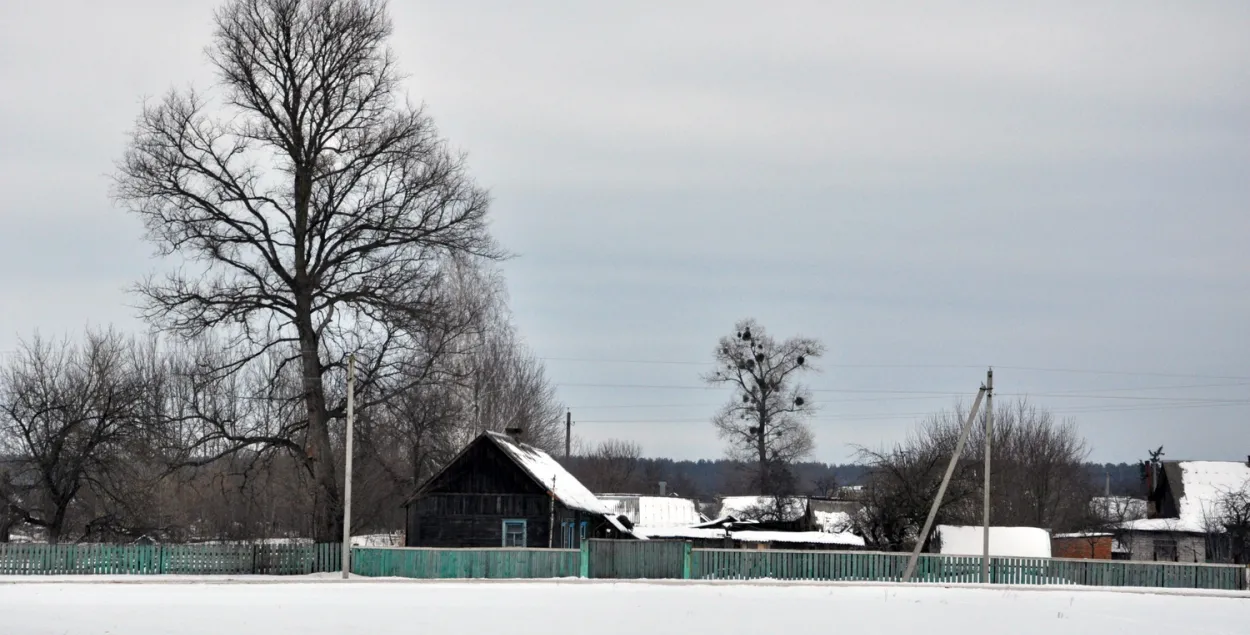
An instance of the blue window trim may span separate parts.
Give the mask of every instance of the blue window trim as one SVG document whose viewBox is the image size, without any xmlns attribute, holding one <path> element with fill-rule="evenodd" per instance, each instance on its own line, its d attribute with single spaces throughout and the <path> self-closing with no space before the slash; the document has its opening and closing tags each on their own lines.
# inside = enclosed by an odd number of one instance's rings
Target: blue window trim
<svg viewBox="0 0 1250 635">
<path fill-rule="evenodd" d="M 579 534 L 580 536 L 580 541 L 585 541 L 587 534 L 588 522 L 583 520 L 580 524 Z"/>
<path fill-rule="evenodd" d="M 521 527 L 521 543 L 520 547 L 524 547 L 528 546 L 528 533 L 527 521 L 524 519 L 503 519 L 501 527 L 501 543 L 503 547 L 509 547 L 508 542 L 508 527 L 509 523 L 519 523 Z"/>
</svg>

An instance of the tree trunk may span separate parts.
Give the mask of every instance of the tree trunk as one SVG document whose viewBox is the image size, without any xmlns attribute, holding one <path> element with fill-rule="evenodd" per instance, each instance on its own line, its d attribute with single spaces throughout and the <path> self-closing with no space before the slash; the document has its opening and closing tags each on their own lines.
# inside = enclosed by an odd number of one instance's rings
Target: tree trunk
<svg viewBox="0 0 1250 635">
<path fill-rule="evenodd" d="M 769 468 L 767 457 L 767 441 L 766 437 L 767 411 L 767 400 L 768 396 L 762 379 L 757 377 L 756 383 L 760 391 L 759 404 L 758 436 L 759 480 L 760 494 L 765 496 L 774 494 L 770 490 Z"/>
<path fill-rule="evenodd" d="M 308 422 L 306 445 L 306 459 L 310 465 L 313 478 L 313 537 L 318 542 L 334 542 L 341 539 L 342 526 L 340 497 L 330 436 L 318 342 L 311 325 L 301 325 L 300 331 L 303 386 Z"/>
</svg>

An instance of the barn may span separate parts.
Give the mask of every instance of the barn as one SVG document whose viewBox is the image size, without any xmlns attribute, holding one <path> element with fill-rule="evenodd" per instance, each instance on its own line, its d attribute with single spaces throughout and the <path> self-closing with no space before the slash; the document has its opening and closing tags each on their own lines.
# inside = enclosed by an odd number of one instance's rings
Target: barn
<svg viewBox="0 0 1250 635">
<path fill-rule="evenodd" d="M 577 548 L 588 538 L 633 538 L 631 533 L 606 506 L 546 452 L 520 441 L 520 431 L 514 429 L 510 435 L 489 431 L 478 436 L 457 456 L 424 484 L 406 503 L 406 547 L 490 547 Z"/>
</svg>

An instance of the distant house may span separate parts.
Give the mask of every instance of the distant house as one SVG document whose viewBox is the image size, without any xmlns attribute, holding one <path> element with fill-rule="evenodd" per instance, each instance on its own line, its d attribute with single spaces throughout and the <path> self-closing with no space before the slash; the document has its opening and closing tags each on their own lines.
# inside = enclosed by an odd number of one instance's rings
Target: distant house
<svg viewBox="0 0 1250 635">
<path fill-rule="evenodd" d="M 1250 465 L 1239 462 L 1197 461 L 1158 461 L 1146 465 L 1146 518 L 1121 523 L 1120 540 L 1127 549 L 1132 560 L 1178 562 L 1224 562 L 1230 559 L 1228 545 L 1222 538 L 1218 520 L 1220 499 L 1227 493 L 1250 487 Z"/>
<path fill-rule="evenodd" d="M 989 554 L 993 557 L 1050 558 L 1052 554 L 1050 533 L 1045 529 L 1032 527 L 1002 527 L 990 526 Z M 978 556 L 983 553 L 984 532 L 982 526 L 962 526 L 940 525 L 935 529 L 940 545 L 940 553 L 945 555 Z"/>
<path fill-rule="evenodd" d="M 634 538 L 614 513 L 549 455 L 510 436 L 494 432 L 485 432 L 473 441 L 443 469 L 428 480 L 406 504 L 406 547 L 533 547 L 576 548 L 587 538 Z"/>
<path fill-rule="evenodd" d="M 634 532 L 639 538 L 688 540 L 697 547 L 718 548 L 828 550 L 863 549 L 866 541 L 849 530 L 849 513 L 827 509 L 814 499 L 799 497 L 779 500 L 765 496 L 731 496 L 722 499 L 718 518 L 695 525 L 682 527 L 635 527 Z"/>
<path fill-rule="evenodd" d="M 613 513 L 628 520 L 629 526 L 649 528 L 691 527 L 710 520 L 700 512 L 695 500 L 670 496 L 651 496 L 631 494 L 600 494 L 596 497 Z"/>
</svg>

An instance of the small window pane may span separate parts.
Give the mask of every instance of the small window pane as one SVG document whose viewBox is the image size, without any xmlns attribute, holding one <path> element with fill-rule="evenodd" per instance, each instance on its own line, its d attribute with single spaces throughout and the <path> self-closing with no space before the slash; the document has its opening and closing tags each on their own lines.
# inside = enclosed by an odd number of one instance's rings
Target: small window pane
<svg viewBox="0 0 1250 635">
<path fill-rule="evenodd" d="M 522 520 L 505 520 L 503 523 L 503 547 L 526 547 L 526 521 Z"/>
<path fill-rule="evenodd" d="M 1154 542 L 1154 557 L 1155 561 L 1172 562 L 1176 562 L 1178 558 L 1176 539 L 1156 538 Z"/>
</svg>

